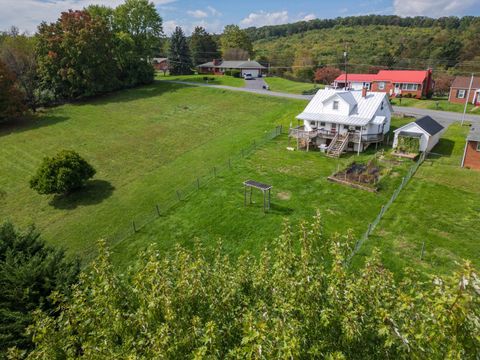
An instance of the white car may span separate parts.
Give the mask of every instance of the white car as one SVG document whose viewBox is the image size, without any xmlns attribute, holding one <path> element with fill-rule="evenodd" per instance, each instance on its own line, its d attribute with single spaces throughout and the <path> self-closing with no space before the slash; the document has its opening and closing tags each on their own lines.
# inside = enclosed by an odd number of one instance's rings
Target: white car
<svg viewBox="0 0 480 360">
<path fill-rule="evenodd" d="M 244 79 L 247 80 L 253 80 L 253 78 L 252 74 L 248 73 L 244 74 Z"/>
</svg>

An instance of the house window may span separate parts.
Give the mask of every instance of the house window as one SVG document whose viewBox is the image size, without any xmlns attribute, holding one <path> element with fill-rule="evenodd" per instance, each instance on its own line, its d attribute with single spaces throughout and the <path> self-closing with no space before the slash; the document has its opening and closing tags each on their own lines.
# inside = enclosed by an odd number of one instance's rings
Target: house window
<svg viewBox="0 0 480 360">
<path fill-rule="evenodd" d="M 416 91 L 418 88 L 418 84 L 413 84 L 403 83 L 402 86 L 402 90 L 412 91 Z"/>
<path fill-rule="evenodd" d="M 385 82 L 379 82 L 378 85 L 378 89 L 380 90 L 384 90 L 385 88 Z"/>
<path fill-rule="evenodd" d="M 314 121 L 310 121 L 310 124 L 312 127 L 316 125 L 316 122 Z"/>
<path fill-rule="evenodd" d="M 458 90 L 457 94 L 457 98 L 461 99 L 465 98 L 465 90 L 463 89 L 459 89 L 461 90 Z"/>
<path fill-rule="evenodd" d="M 349 128 L 349 126 L 348 125 L 344 125 L 343 128 L 348 130 Z"/>
<path fill-rule="evenodd" d="M 361 129 L 361 127 L 360 126 L 356 126 L 355 129 L 356 131 L 360 131 Z"/>
<path fill-rule="evenodd" d="M 382 100 L 381 106 L 381 110 L 384 110 L 384 103 Z"/>
<path fill-rule="evenodd" d="M 320 126 L 326 126 L 326 123 L 324 122 L 320 122 Z"/>
<path fill-rule="evenodd" d="M 480 140 L 478 143 L 477 141 L 476 150 L 478 152 L 480 152 Z"/>
<path fill-rule="evenodd" d="M 339 106 L 339 102 L 338 101 L 334 101 L 333 104 L 333 108 L 334 110 L 338 110 Z"/>
<path fill-rule="evenodd" d="M 363 88 L 365 88 L 368 92 L 370 89 L 371 83 L 367 82 L 364 82 L 363 84 Z"/>
</svg>

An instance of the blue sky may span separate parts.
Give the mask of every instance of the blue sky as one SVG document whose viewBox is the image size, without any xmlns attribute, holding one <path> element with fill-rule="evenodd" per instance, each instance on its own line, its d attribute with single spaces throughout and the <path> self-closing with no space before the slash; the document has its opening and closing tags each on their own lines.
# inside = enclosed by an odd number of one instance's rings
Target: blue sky
<svg viewBox="0 0 480 360">
<path fill-rule="evenodd" d="M 332 1 L 310 0 L 261 0 L 222 1 L 204 0 L 149 0 L 154 2 L 164 21 L 164 28 L 168 36 L 177 24 L 182 26 L 188 34 L 197 25 L 206 27 L 208 31 L 218 33 L 228 24 L 237 24 L 243 27 L 279 24 L 316 18 L 333 18 L 339 16 L 345 16 L 375 14 L 393 14 L 403 16 L 411 16 L 422 15 L 434 17 L 454 15 L 475 15 L 480 16 L 480 0 L 340 0 Z M 37 26 L 42 20 L 53 21 L 59 16 L 60 12 L 70 9 L 80 9 L 93 3 L 115 7 L 124 0 L 0 0 L 0 29 L 6 29 L 13 25 L 30 32 L 34 32 Z"/>
</svg>

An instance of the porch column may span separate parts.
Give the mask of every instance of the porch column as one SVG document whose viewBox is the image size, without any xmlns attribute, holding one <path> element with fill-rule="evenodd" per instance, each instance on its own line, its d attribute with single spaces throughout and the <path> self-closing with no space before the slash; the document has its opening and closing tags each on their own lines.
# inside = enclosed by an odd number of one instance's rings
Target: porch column
<svg viewBox="0 0 480 360">
<path fill-rule="evenodd" d="M 362 142 L 362 135 L 363 125 L 360 130 L 359 140 L 357 152 L 357 156 L 361 155 L 360 154 L 360 149 Z"/>
</svg>

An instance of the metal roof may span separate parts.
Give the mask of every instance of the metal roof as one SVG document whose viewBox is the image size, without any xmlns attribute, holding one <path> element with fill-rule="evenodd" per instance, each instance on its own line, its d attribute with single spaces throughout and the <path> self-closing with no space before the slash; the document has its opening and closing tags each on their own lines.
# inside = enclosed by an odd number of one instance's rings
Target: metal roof
<svg viewBox="0 0 480 360">
<path fill-rule="evenodd" d="M 451 87 L 456 88 L 464 89 L 468 89 L 470 85 L 471 79 L 471 77 L 469 77 L 457 76 L 452 83 Z M 480 87 L 480 77 L 474 77 L 474 79 L 472 85 L 472 89 L 479 89 Z"/>
<path fill-rule="evenodd" d="M 377 125 L 381 125 L 385 122 L 386 118 L 385 116 L 375 116 L 372 122 L 372 124 Z"/>
<path fill-rule="evenodd" d="M 477 126 L 475 125 L 471 127 L 469 134 L 467 137 L 467 141 L 480 141 L 480 126 Z"/>
<path fill-rule="evenodd" d="M 427 78 L 428 74 L 428 70 L 381 70 L 376 74 L 347 74 L 347 80 L 350 82 L 362 82 L 385 81 L 389 81 L 393 83 L 414 83 L 421 84 Z M 335 81 L 340 82 L 345 82 L 345 74 L 342 74 L 336 78 Z"/>
<path fill-rule="evenodd" d="M 415 138 L 420 138 L 425 134 L 420 133 L 404 131 L 400 131 L 398 134 L 399 136 L 403 136 Z"/>
<path fill-rule="evenodd" d="M 301 114 L 296 117 L 297 119 L 311 121 L 322 121 L 331 122 L 348 125 L 364 126 L 372 121 L 382 102 L 384 102 L 384 106 L 389 106 L 389 102 L 386 93 L 372 92 L 368 93 L 364 98 L 361 91 L 341 91 L 329 89 L 327 90 L 319 90 Z M 351 104 L 357 104 L 353 108 L 349 115 L 337 114 L 333 114 L 330 112 L 324 112 L 324 102 L 336 95 Z"/>
<path fill-rule="evenodd" d="M 443 130 L 444 128 L 443 126 L 439 124 L 439 123 L 429 116 L 425 116 L 421 118 L 414 122 L 429 134 L 434 135 Z"/>
<path fill-rule="evenodd" d="M 248 61 L 242 60 L 238 61 L 234 61 L 226 60 L 228 61 L 223 61 L 219 62 L 216 66 L 213 62 L 214 61 L 208 62 L 197 66 L 202 68 L 205 67 L 221 68 L 242 69 L 266 69 L 266 67 L 262 66 L 262 65 L 255 61 Z"/>
</svg>

